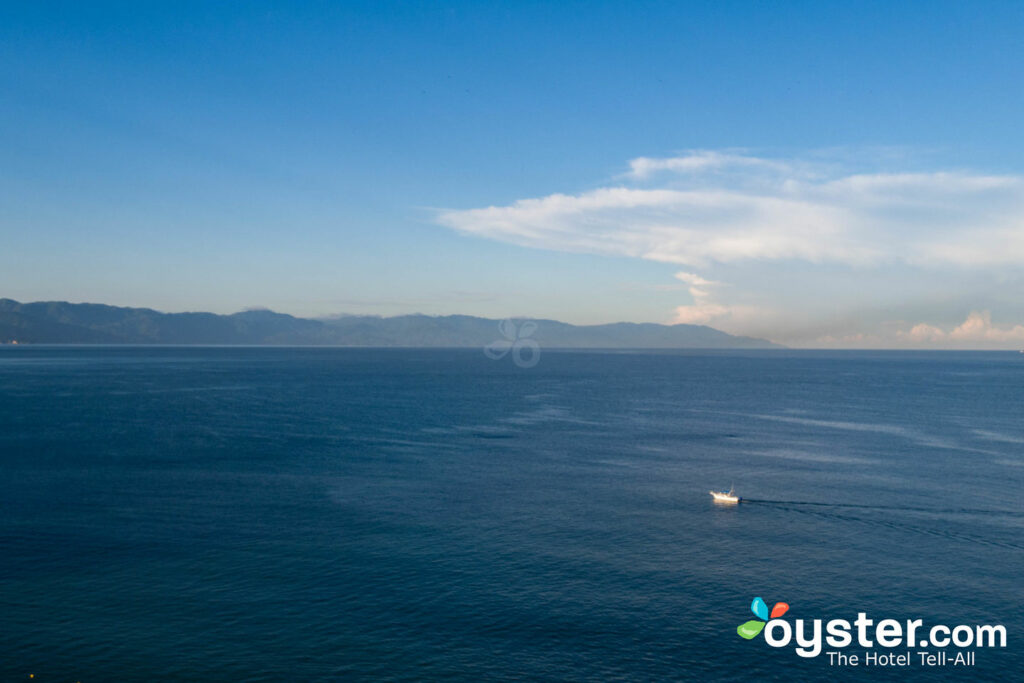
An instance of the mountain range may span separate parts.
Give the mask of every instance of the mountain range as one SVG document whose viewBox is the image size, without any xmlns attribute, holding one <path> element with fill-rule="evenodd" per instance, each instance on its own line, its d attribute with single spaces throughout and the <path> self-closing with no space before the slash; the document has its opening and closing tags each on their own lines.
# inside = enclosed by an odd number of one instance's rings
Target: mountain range
<svg viewBox="0 0 1024 683">
<path fill-rule="evenodd" d="M 553 320 L 532 320 L 536 328 L 484 318 L 463 315 L 431 316 L 418 314 L 389 317 L 349 315 L 309 320 L 267 310 L 252 310 L 226 315 L 201 312 L 165 313 L 146 308 L 131 308 L 89 303 L 49 302 L 22 303 L 9 299 L 0 299 L 0 342 L 74 344 L 269 345 L 361 346 L 378 347 L 483 347 L 492 342 L 526 332 L 541 346 L 551 348 L 780 348 L 776 344 L 757 338 L 734 336 L 703 325 L 638 323 L 616 323 L 597 325 L 574 325 Z"/>
</svg>

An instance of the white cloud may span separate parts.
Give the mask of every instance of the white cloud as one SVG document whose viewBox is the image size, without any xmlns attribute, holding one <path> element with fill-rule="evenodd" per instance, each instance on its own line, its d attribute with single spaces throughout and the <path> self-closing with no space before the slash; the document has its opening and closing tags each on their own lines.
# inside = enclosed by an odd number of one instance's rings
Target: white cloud
<svg viewBox="0 0 1024 683">
<path fill-rule="evenodd" d="M 1004 342 L 1008 341 L 1019 342 L 1024 341 L 1024 326 L 1020 325 L 1001 328 L 992 324 L 990 311 L 971 312 L 965 321 L 949 333 L 948 338 L 955 341 Z"/>
<path fill-rule="evenodd" d="M 947 334 L 941 329 L 935 326 L 924 323 L 919 323 L 911 328 L 907 333 L 899 332 L 897 334 L 912 342 L 934 342 L 943 340 Z"/>
<path fill-rule="evenodd" d="M 734 313 L 730 307 L 714 303 L 709 288 L 714 287 L 720 283 L 708 280 L 694 273 L 681 271 L 675 273 L 675 277 L 689 285 L 688 290 L 693 300 L 694 304 L 675 307 L 675 314 L 671 320 L 672 324 L 706 324 Z"/>
<path fill-rule="evenodd" d="M 992 322 L 990 310 L 970 312 L 964 322 L 948 330 L 926 323 L 918 323 L 906 331 L 901 330 L 896 333 L 896 339 L 910 346 L 937 346 L 949 348 L 999 348 L 1012 344 L 1019 345 L 1024 344 L 1024 325 L 999 326 Z"/>
<path fill-rule="evenodd" d="M 708 280 L 696 274 L 683 271 L 675 273 L 676 278 L 694 287 L 707 287 L 720 284 L 716 282 Z"/>
<path fill-rule="evenodd" d="M 463 232 L 535 248 L 636 257 L 661 262 L 695 266 L 752 259 L 773 260 L 795 258 L 816 262 L 827 261 L 870 262 L 885 255 L 874 245 L 857 243 L 843 233 L 841 212 L 830 206 L 780 197 L 764 197 L 722 190 L 683 190 L 616 187 L 600 189 L 574 196 L 557 194 L 539 199 L 520 200 L 509 206 L 444 212 L 438 218 L 442 224 Z"/>
<path fill-rule="evenodd" d="M 706 302 L 676 307 L 674 316 L 669 320 L 670 324 L 683 324 L 706 325 L 730 315 L 734 313 L 733 308 L 716 304 Z"/>
<path fill-rule="evenodd" d="M 999 328 L 978 312 L 957 328 L 945 331 L 932 320 L 906 329 L 882 328 L 885 308 L 905 304 L 911 290 L 934 303 L 963 294 L 958 277 L 983 287 L 983 281 L 1024 273 L 1024 176 L 947 170 L 899 172 L 845 168 L 841 160 L 829 164 L 820 155 L 803 159 L 775 159 L 728 151 L 697 151 L 670 158 L 636 158 L 618 182 L 583 192 L 521 199 L 506 205 L 438 212 L 437 222 L 460 232 L 534 248 L 635 258 L 686 267 L 674 277 L 687 285 L 691 300 L 675 307 L 669 321 L 712 324 L 736 333 L 765 334 L 785 322 L 794 334 L 777 332 L 775 338 L 791 343 L 908 344 L 1018 343 L 1018 327 Z M 850 329 L 851 320 L 873 310 L 875 329 Z"/>
<path fill-rule="evenodd" d="M 629 161 L 630 171 L 627 176 L 637 179 L 646 179 L 659 172 L 695 173 L 739 167 L 741 168 L 771 170 L 783 172 L 792 172 L 793 167 L 785 162 L 771 160 L 740 154 L 707 150 L 697 150 L 683 156 L 663 158 L 640 157 Z"/>
<path fill-rule="evenodd" d="M 1024 263 L 1024 177 L 960 172 L 842 174 L 821 165 L 813 174 L 802 164 L 711 152 L 698 152 L 668 159 L 633 159 L 629 176 L 645 180 L 658 171 L 671 171 L 660 187 L 612 186 L 572 195 L 558 194 L 515 201 L 511 205 L 440 212 L 439 223 L 462 232 L 537 248 L 627 256 L 694 267 L 757 260 L 778 261 L 789 260 L 862 266 L 896 262 L 929 265 L 977 266 Z"/>
</svg>

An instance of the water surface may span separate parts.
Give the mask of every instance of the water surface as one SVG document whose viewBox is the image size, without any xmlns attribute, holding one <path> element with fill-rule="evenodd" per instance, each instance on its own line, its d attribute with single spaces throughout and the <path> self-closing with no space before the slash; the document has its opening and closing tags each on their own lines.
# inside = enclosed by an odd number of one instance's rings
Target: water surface
<svg viewBox="0 0 1024 683">
<path fill-rule="evenodd" d="M 922 617 L 926 624 L 1002 623 L 1010 634 L 1006 650 L 979 650 L 974 671 L 903 669 L 900 677 L 1013 676 L 1023 667 L 1020 567 L 1024 561 L 1024 355 L 1003 353 L 839 353 L 778 351 L 653 353 L 545 352 L 533 369 L 489 360 L 480 351 L 262 348 L 0 347 L 0 680 L 81 681 L 142 680 L 687 680 L 776 680 L 894 675 L 884 670 L 839 670 L 735 635 L 754 595 L 791 604 L 791 618 Z M 706 491 L 733 484 L 751 503 L 715 507 Z"/>
</svg>

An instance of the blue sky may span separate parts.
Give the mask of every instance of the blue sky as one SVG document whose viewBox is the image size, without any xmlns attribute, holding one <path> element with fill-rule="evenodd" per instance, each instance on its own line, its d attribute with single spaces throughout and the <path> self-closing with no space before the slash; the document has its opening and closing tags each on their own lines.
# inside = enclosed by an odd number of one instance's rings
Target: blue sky
<svg viewBox="0 0 1024 683">
<path fill-rule="evenodd" d="M 695 322 L 802 346 L 1024 347 L 1024 241 L 1024 138 L 1019 131 L 1024 115 L 1024 6 L 1019 3 L 353 3 L 40 3 L 0 4 L 0 295 L 23 300 L 57 299 L 226 312 L 259 305 L 300 315 L 421 312 L 556 318 L 581 323 L 616 321 Z"/>
</svg>

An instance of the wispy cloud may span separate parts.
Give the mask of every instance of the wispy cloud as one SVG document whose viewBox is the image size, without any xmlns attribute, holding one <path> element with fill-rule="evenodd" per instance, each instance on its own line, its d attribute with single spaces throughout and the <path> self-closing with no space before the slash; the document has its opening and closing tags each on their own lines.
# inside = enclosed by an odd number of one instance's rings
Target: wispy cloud
<svg viewBox="0 0 1024 683">
<path fill-rule="evenodd" d="M 731 281 L 728 296 L 704 274 L 717 268 L 764 267 L 786 268 L 801 263 L 819 267 L 818 278 L 831 269 L 909 269 L 960 272 L 1024 267 L 1024 176 L 958 170 L 904 171 L 849 169 L 840 161 L 825 161 L 818 155 L 804 159 L 777 159 L 730 151 L 695 151 L 673 157 L 633 159 L 616 183 L 577 194 L 556 194 L 519 200 L 504 206 L 441 211 L 437 222 L 460 232 L 534 248 L 623 256 L 686 267 L 677 277 L 688 284 L 692 301 L 675 309 L 676 322 L 708 322 L 724 318 L 740 319 L 747 290 Z M 904 339 L 937 340 L 939 328 L 927 322 L 906 332 Z M 974 340 L 976 332 L 948 331 L 942 339 Z"/>
<path fill-rule="evenodd" d="M 698 150 L 682 156 L 663 158 L 639 157 L 629 161 L 630 172 L 626 175 L 635 179 L 644 180 L 659 172 L 688 173 L 689 174 L 740 168 L 749 170 L 753 169 L 791 174 L 795 172 L 794 164 L 781 161 L 765 159 L 742 154 L 709 150 Z"/>
<path fill-rule="evenodd" d="M 1024 177 L 960 172 L 836 174 L 829 166 L 820 166 L 816 176 L 806 164 L 711 152 L 698 152 L 665 159 L 638 158 L 630 162 L 630 177 L 638 181 L 661 180 L 657 188 L 639 184 L 604 187 L 574 195 L 558 194 L 516 201 L 510 205 L 440 212 L 439 223 L 463 232 L 539 248 L 623 255 L 695 267 L 747 260 L 800 260 L 865 265 L 896 261 L 918 264 L 973 266 L 1024 262 Z"/>
<path fill-rule="evenodd" d="M 675 274 L 676 278 L 688 284 L 688 290 L 693 300 L 693 304 L 676 307 L 672 323 L 700 324 L 706 324 L 731 313 L 731 309 L 715 302 L 712 295 L 712 289 L 721 283 L 706 279 L 694 273 L 680 271 Z"/>
</svg>

